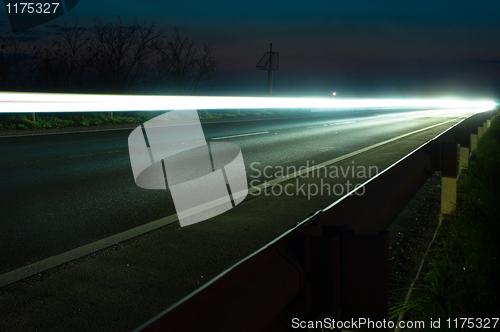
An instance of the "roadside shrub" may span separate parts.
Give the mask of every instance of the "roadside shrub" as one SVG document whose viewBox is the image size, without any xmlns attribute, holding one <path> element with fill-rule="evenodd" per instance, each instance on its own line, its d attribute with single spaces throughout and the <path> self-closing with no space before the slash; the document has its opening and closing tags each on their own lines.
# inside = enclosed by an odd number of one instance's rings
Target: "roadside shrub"
<svg viewBox="0 0 500 332">
<path fill-rule="evenodd" d="M 498 281 L 500 273 L 500 242 L 497 238 L 500 231 L 500 194 L 498 190 L 500 183 L 500 118 L 495 118 L 490 128 L 479 141 L 475 159 L 470 161 L 468 167 L 464 172 L 458 187 L 460 199 L 456 215 L 444 219 L 426 267 L 427 273 L 418 281 L 410 300 L 405 304 L 399 304 L 391 310 L 394 318 L 401 310 L 406 312 L 405 320 L 422 320 L 428 322 L 432 319 L 454 319 L 458 317 L 492 317 L 500 313 L 500 285 Z"/>
</svg>

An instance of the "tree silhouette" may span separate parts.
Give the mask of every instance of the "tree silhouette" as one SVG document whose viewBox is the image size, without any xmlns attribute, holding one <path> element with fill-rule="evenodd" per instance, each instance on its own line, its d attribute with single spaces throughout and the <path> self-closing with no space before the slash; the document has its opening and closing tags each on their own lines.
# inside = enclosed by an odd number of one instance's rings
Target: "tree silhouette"
<svg viewBox="0 0 500 332">
<path fill-rule="evenodd" d="M 125 93 L 146 85 L 150 85 L 159 74 L 154 64 L 161 38 L 165 33 L 163 30 L 155 31 L 155 25 L 143 26 L 136 24 L 132 26 L 123 26 L 119 17 L 115 23 L 102 23 L 99 19 L 95 20 L 93 32 L 95 36 L 91 40 L 87 54 L 90 58 L 90 66 L 100 90 L 115 93 Z"/>
<path fill-rule="evenodd" d="M 183 39 L 176 28 L 175 33 L 172 37 L 163 39 L 159 49 L 161 57 L 161 61 L 163 72 L 168 74 L 166 78 L 171 90 L 178 93 L 193 93 L 198 90 L 201 84 L 206 82 L 211 83 L 217 80 L 216 62 L 213 58 L 212 53 L 212 43 L 206 43 L 200 48 L 197 43 L 187 38 Z"/>
<path fill-rule="evenodd" d="M 86 29 L 81 27 L 69 28 L 65 26 L 62 30 L 61 41 L 54 41 L 51 47 L 45 48 L 38 46 L 33 47 L 32 51 L 35 65 L 34 73 L 35 75 L 35 85 L 38 91 L 42 91 L 59 92 L 63 93 L 81 91 L 88 89 L 88 70 L 90 60 L 87 55 L 87 50 L 90 39 L 85 33 Z"/>
<path fill-rule="evenodd" d="M 22 39 L 26 37 L 25 34 L 21 39 L 17 40 L 11 37 L 9 38 L 2 38 L 2 43 L 0 47 L 1 52 L 0 61 L 0 89 L 3 91 L 29 91 L 33 89 L 33 83 L 35 62 L 33 61 L 34 57 L 32 54 L 25 52 L 22 46 Z"/>
<path fill-rule="evenodd" d="M 213 87 L 217 77 L 216 62 L 213 58 L 212 51 L 213 44 L 207 43 L 201 47 L 189 38 L 182 38 L 176 29 L 173 36 L 168 36 L 164 30 L 157 30 L 155 24 L 145 24 L 123 25 L 119 16 L 115 22 L 102 22 L 99 18 L 95 19 L 92 29 L 75 26 L 71 28 L 65 26 L 61 28 L 62 36 L 47 47 L 36 46 L 21 48 L 21 41 L 17 41 L 12 38 L 2 39 L 0 63 L 0 88 L 4 91 L 73 92 L 96 93 L 113 93 L 117 94 L 134 93 L 151 93 L 156 92 L 182 94 L 200 92 L 202 88 Z"/>
</svg>

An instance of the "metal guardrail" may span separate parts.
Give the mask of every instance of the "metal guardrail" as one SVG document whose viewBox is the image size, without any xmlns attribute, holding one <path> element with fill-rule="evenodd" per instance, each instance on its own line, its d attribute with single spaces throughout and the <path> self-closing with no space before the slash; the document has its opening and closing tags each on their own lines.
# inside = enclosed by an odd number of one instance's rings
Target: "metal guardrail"
<svg viewBox="0 0 500 332">
<path fill-rule="evenodd" d="M 381 321 L 388 318 L 388 248 L 389 236 L 386 230 L 411 199 L 435 171 L 441 171 L 444 177 L 456 178 L 458 174 L 458 145 L 469 147 L 469 141 L 497 110 L 474 115 L 462 121 L 438 135 L 363 184 L 366 189 L 364 195 L 346 195 L 331 205 L 317 212 L 284 234 L 214 279 L 134 331 L 286 331 L 291 329 L 292 318 L 313 319 L 319 314 L 335 316 L 343 320 L 363 318 Z"/>
</svg>

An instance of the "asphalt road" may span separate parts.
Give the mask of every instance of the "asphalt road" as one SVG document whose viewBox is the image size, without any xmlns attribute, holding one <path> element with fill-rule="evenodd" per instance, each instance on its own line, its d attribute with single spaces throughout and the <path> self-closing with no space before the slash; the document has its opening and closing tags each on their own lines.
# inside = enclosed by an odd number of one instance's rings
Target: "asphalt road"
<svg viewBox="0 0 500 332">
<path fill-rule="evenodd" d="M 0 137 L 0 266 L 0 273 L 6 272 L 175 213 L 174 207 L 168 191 L 141 189 L 134 184 L 127 144 L 129 130 L 43 135 L 16 137 Z M 242 151 L 249 182 L 260 183 L 265 180 L 262 170 L 267 166 L 299 167 L 323 162 L 400 135 L 440 123 L 472 114 L 474 110 L 455 111 L 433 110 L 418 111 L 397 110 L 313 113 L 309 116 L 297 118 L 239 120 L 202 124 L 207 141 L 224 141 L 236 143 Z"/>
</svg>

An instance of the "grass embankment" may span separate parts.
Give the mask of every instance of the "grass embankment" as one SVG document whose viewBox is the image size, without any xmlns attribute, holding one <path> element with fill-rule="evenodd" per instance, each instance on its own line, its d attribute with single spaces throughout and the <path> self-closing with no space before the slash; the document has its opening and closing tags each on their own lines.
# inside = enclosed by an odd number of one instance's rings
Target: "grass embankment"
<svg viewBox="0 0 500 332">
<path fill-rule="evenodd" d="M 52 128 L 75 127 L 81 127 L 97 125 L 108 125 L 130 123 L 141 123 L 163 113 L 164 111 L 159 112 L 113 112 L 113 117 L 108 113 L 72 113 L 68 114 L 60 113 L 56 114 L 44 113 L 36 113 L 35 121 L 32 120 L 30 115 L 22 114 L 5 114 L 0 116 L 0 130 L 16 130 L 35 129 Z M 198 111 L 201 120 L 214 120 L 228 118 L 273 116 L 291 114 L 299 115 L 301 111 L 286 111 L 247 110 L 243 111 Z"/>
<path fill-rule="evenodd" d="M 471 159 L 468 168 L 461 175 L 458 186 L 459 198 L 456 214 L 444 220 L 429 254 L 424 276 L 418 281 L 410 299 L 402 309 L 405 313 L 404 321 L 425 321 L 425 330 L 430 329 L 429 321 L 441 318 L 441 328 L 456 330 L 454 318 L 458 318 L 458 328 L 464 321 L 459 318 L 475 318 L 471 326 L 479 327 L 477 318 L 482 318 L 482 325 L 485 318 L 499 317 L 500 311 L 499 299 L 500 295 L 500 136 L 500 118 L 495 118 L 489 129 L 479 141 L 477 150 Z M 393 315 L 398 315 L 402 305 L 392 310 Z M 466 330 L 470 321 L 467 321 L 461 330 Z M 446 319 L 452 319 L 450 328 Z M 490 321 L 489 328 L 493 327 L 494 321 Z M 496 327 L 500 328 L 499 321 Z"/>
</svg>

